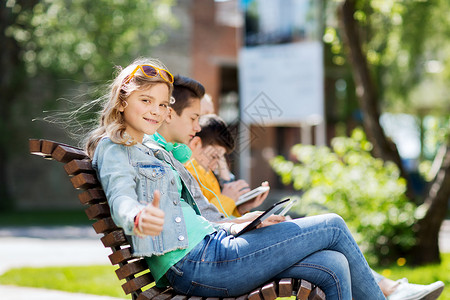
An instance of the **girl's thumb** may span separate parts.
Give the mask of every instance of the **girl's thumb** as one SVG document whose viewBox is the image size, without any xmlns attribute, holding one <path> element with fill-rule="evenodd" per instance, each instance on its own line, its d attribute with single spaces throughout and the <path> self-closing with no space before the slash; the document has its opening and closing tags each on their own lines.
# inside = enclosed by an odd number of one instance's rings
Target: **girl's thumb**
<svg viewBox="0 0 450 300">
<path fill-rule="evenodd" d="M 160 194 L 161 193 L 157 190 L 155 190 L 153 196 L 152 206 L 153 206 L 157 208 L 159 208 Z"/>
</svg>

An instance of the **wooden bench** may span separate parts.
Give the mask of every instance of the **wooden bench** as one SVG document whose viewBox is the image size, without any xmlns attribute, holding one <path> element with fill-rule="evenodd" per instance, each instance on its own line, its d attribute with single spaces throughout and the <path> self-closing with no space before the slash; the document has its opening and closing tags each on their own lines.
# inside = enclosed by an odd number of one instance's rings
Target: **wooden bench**
<svg viewBox="0 0 450 300">
<path fill-rule="evenodd" d="M 96 221 L 92 225 L 97 234 L 102 234 L 101 240 L 104 246 L 111 248 L 112 252 L 109 256 L 111 263 L 120 267 L 115 271 L 119 280 L 125 280 L 122 287 L 126 295 L 131 294 L 133 300 L 164 300 L 168 299 L 183 300 L 202 300 L 202 297 L 193 297 L 177 294 L 170 287 L 163 289 L 155 287 L 154 281 L 145 259 L 133 257 L 130 245 L 122 229 L 117 227 L 112 220 L 109 207 L 104 193 L 93 169 L 90 160 L 84 151 L 72 146 L 48 140 L 30 139 L 29 144 L 30 153 L 51 160 L 55 160 L 64 164 L 64 168 L 70 179 L 75 189 L 82 191 L 78 196 L 81 203 L 86 207 L 85 212 L 88 218 Z M 224 298 L 228 300 L 234 299 L 245 300 L 272 300 L 278 297 L 289 297 L 294 296 L 298 299 L 304 300 L 309 299 L 316 300 L 325 299 L 325 294 L 319 288 L 304 280 L 289 279 L 270 282 L 247 294 L 236 298 Z M 219 298 L 207 298 L 207 300 L 219 300 Z"/>
</svg>

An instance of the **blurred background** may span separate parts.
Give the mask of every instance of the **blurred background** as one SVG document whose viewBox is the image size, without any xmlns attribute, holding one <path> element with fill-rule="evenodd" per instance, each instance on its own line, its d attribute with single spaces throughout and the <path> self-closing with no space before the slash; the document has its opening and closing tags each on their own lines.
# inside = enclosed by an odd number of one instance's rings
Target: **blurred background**
<svg viewBox="0 0 450 300">
<path fill-rule="evenodd" d="M 271 0 L 97 0 L 2 0 L 0 7 L 0 103 L 0 226 L 81 223 L 86 221 L 74 190 L 60 165 L 37 158 L 28 153 L 28 138 L 43 138 L 76 145 L 80 139 L 67 133 L 79 127 L 67 128 L 41 120 L 56 111 L 68 111 L 78 104 L 93 99 L 113 76 L 115 67 L 126 65 L 139 56 L 158 57 L 172 73 L 189 76 L 203 83 L 213 100 L 215 110 L 230 126 L 238 138 L 237 149 L 228 158 L 232 172 L 255 187 L 266 179 L 272 188 L 266 204 L 287 196 L 302 198 L 292 213 L 302 215 L 331 211 L 339 213 L 346 219 L 371 262 L 381 264 L 396 262 L 400 256 L 415 264 L 441 263 L 439 241 L 450 237 L 440 235 L 442 226 L 449 217 L 450 179 L 450 106 L 449 93 L 450 61 L 448 57 L 450 22 L 448 15 L 450 4 L 447 0 L 394 1 Z"/>
</svg>

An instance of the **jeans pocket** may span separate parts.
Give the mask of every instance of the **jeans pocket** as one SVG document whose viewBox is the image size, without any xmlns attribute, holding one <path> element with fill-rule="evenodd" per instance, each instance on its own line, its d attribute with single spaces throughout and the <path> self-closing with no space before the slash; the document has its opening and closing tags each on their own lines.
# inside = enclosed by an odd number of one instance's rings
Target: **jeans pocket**
<svg viewBox="0 0 450 300">
<path fill-rule="evenodd" d="M 192 281 L 189 289 L 186 295 L 190 295 L 204 297 L 218 297 L 222 298 L 229 297 L 229 293 L 228 289 L 221 287 L 214 286 L 198 283 L 194 281 Z"/>
</svg>

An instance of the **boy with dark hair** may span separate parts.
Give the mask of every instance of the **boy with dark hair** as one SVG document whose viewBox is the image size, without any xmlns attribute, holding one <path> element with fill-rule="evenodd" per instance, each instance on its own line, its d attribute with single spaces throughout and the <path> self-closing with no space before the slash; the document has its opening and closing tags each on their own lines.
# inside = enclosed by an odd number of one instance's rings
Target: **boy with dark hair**
<svg viewBox="0 0 450 300">
<path fill-rule="evenodd" d="M 219 183 L 213 172 L 218 166 L 219 160 L 223 157 L 225 153 L 230 153 L 234 148 L 234 139 L 225 122 L 218 116 L 213 114 L 202 115 L 199 120 L 201 131 L 190 141 L 189 146 L 193 152 L 192 159 L 184 165 L 191 173 L 195 177 L 207 199 L 218 208 L 220 212 L 228 216 L 238 217 L 251 209 L 260 205 L 268 195 L 268 191 L 240 205 L 236 205 L 236 202 L 241 195 L 249 191 L 248 186 L 245 181 L 239 180 L 224 184 L 222 191 L 221 191 Z M 268 186 L 267 182 L 262 185 Z"/>
</svg>

